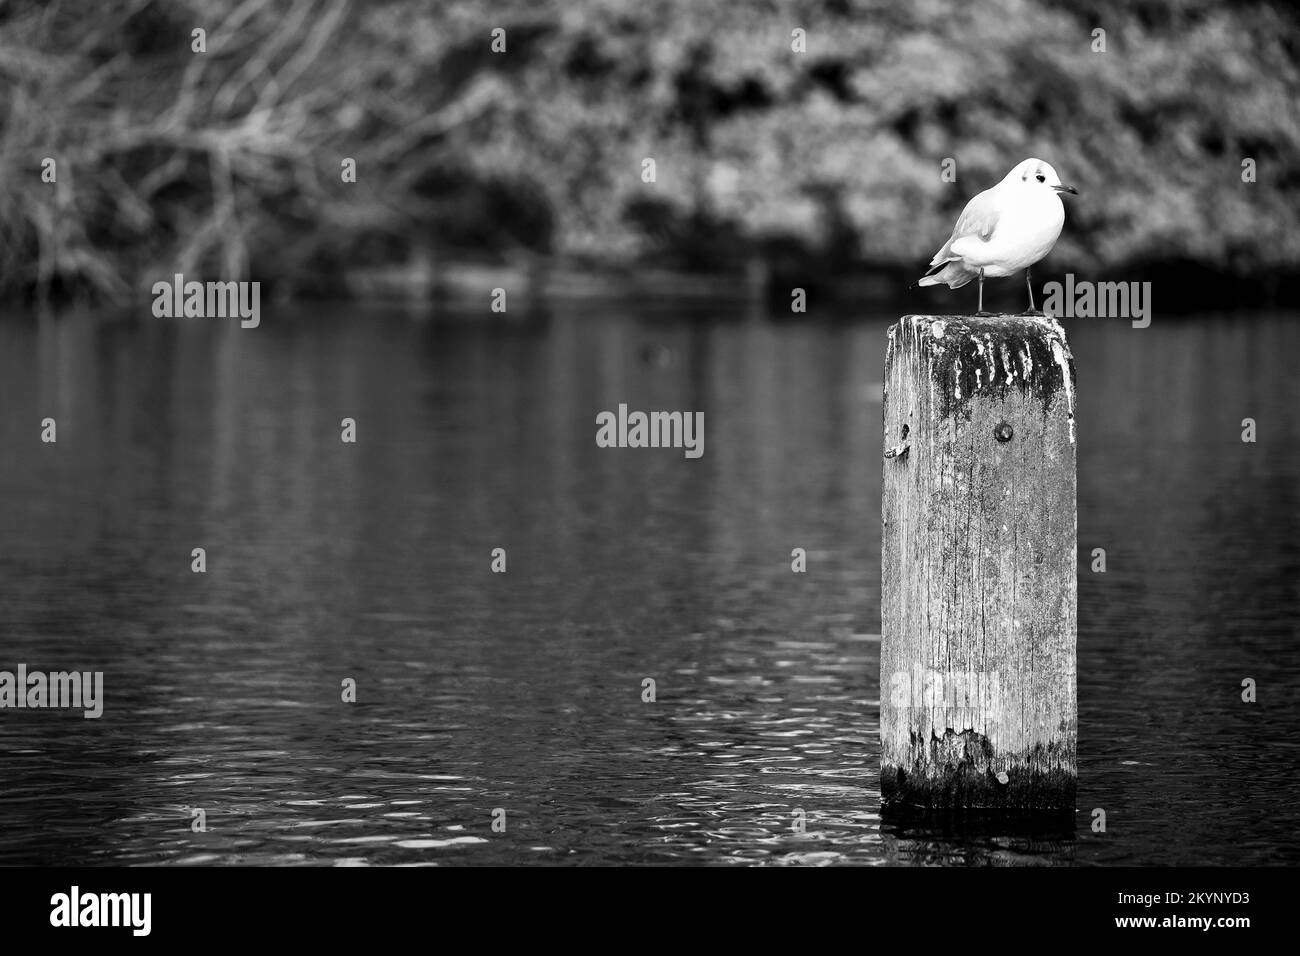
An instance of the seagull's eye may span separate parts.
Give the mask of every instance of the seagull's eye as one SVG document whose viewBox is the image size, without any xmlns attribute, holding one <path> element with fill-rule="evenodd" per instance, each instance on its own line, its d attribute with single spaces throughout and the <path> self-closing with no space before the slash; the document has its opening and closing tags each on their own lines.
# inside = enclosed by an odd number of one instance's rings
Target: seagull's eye
<svg viewBox="0 0 1300 956">
<path fill-rule="evenodd" d="M 1036 178 L 1039 183 L 1045 182 L 1045 176 L 1042 174 L 1037 174 Z"/>
</svg>

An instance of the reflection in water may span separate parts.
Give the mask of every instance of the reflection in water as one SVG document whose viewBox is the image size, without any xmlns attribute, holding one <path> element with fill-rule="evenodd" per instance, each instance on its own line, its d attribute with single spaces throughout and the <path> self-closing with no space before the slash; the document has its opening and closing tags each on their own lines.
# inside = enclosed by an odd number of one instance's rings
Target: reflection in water
<svg viewBox="0 0 1300 956">
<path fill-rule="evenodd" d="M 883 820 L 882 835 L 888 862 L 899 864 L 1014 866 L 1074 863 L 1076 825 L 1074 812 L 1031 812 L 1012 816 L 992 811 L 945 812 L 927 815 L 905 810 L 890 810 Z"/>
<path fill-rule="evenodd" d="M 656 309 L 617 304 L 551 307 L 510 322 L 402 316 L 364 307 L 268 313 L 256 331 L 212 320 L 14 319 L 1 326 L 0 668 L 104 670 L 107 704 L 101 721 L 41 710 L 0 713 L 0 863 L 171 862 L 363 862 L 1171 863 L 1295 861 L 1294 760 L 1276 721 L 1296 708 L 1300 543 L 1294 323 L 1274 316 L 1129 326 L 1081 319 L 1069 328 L 1080 374 L 1080 813 L 1067 825 L 880 820 L 877 782 L 881 371 L 887 320 L 772 322 L 722 309 Z M 595 414 L 618 407 L 704 412 L 705 457 L 693 462 L 674 449 L 597 449 Z M 1260 680 L 1260 704 L 1240 703 L 1240 680 Z M 808 549 L 808 574 L 790 573 L 792 548 Z M 1241 418 L 1259 422 L 1258 444 L 1239 441 Z M 39 422 L 56 418 L 58 444 L 39 442 Z M 1106 548 L 1107 573 L 1088 572 L 1092 548 Z M 1090 832 L 1092 807 L 1107 809 L 1108 833 Z M 508 573 L 489 573 L 495 547 L 507 549 Z M 194 547 L 207 549 L 207 574 L 189 571 Z M 342 419 L 356 419 L 358 444 L 340 442 Z M 357 681 L 357 704 L 339 701 L 344 678 Z M 491 831 L 493 809 L 506 809 L 507 832 Z M 656 702 L 642 702 L 643 679 L 656 681 Z M 190 830 L 201 808 L 208 832 Z"/>
</svg>

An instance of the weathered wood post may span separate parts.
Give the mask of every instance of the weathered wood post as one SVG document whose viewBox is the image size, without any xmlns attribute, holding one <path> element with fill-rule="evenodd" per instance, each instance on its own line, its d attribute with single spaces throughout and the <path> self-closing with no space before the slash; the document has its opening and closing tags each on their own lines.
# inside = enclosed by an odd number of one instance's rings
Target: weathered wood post
<svg viewBox="0 0 1300 956">
<path fill-rule="evenodd" d="M 890 329 L 885 367 L 881 674 L 882 798 L 886 805 L 965 808 L 1073 809 L 1076 780 L 1076 467 L 1073 360 L 1062 328 L 1051 318 L 1024 316 L 969 317 L 908 315 Z"/>
</svg>

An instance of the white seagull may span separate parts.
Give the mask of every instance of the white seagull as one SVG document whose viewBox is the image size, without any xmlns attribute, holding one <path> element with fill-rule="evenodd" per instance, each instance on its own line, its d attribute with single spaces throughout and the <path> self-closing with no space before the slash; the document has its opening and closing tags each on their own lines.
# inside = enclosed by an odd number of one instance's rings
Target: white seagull
<svg viewBox="0 0 1300 956">
<path fill-rule="evenodd" d="M 1060 235 L 1064 220 L 1064 210 L 1059 193 L 1078 194 L 1074 186 L 1064 185 L 1051 165 L 1036 158 L 1029 158 L 1018 164 L 996 185 L 980 193 L 969 201 L 958 220 L 951 236 L 930 262 L 930 271 L 916 283 L 922 286 L 946 284 L 952 289 L 960 288 L 976 277 L 979 281 L 979 314 L 983 316 L 982 289 L 984 277 L 1004 277 L 1024 268 L 1029 296 L 1029 313 L 1035 312 L 1029 268 L 1050 252 Z"/>
</svg>

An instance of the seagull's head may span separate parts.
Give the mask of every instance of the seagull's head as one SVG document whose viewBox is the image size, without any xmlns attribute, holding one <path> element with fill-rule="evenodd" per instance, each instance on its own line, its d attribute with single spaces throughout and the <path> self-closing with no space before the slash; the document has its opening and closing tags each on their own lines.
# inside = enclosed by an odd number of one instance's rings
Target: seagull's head
<svg viewBox="0 0 1300 956">
<path fill-rule="evenodd" d="M 1007 176 L 1007 180 L 1019 184 L 1028 189 L 1049 190 L 1057 194 L 1066 193 L 1077 195 L 1077 190 L 1072 186 L 1063 184 L 1053 167 L 1044 161 L 1034 158 L 1029 158 L 1017 165 Z"/>
</svg>

